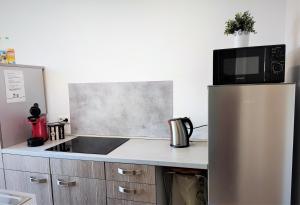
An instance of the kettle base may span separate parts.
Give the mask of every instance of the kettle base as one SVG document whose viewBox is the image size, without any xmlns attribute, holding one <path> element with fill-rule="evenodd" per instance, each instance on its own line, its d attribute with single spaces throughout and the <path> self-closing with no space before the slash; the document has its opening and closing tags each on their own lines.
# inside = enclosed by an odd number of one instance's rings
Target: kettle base
<svg viewBox="0 0 300 205">
<path fill-rule="evenodd" d="M 188 145 L 174 145 L 170 144 L 171 147 L 178 148 L 185 148 L 190 146 Z"/>
<path fill-rule="evenodd" d="M 42 146 L 44 143 L 44 138 L 36 137 L 31 138 L 27 139 L 27 146 L 29 147 L 33 147 Z"/>
</svg>

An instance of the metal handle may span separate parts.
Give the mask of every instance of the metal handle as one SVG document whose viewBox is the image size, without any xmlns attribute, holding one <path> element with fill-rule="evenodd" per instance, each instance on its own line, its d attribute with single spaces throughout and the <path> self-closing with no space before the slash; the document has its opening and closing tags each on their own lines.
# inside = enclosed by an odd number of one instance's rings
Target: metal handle
<svg viewBox="0 0 300 205">
<path fill-rule="evenodd" d="M 63 180 L 59 179 L 57 181 L 57 185 L 60 186 L 68 187 L 73 186 L 77 185 L 76 184 L 76 181 L 67 182 Z"/>
<path fill-rule="evenodd" d="M 139 175 L 143 172 L 140 170 L 126 170 L 119 168 L 118 169 L 118 174 L 123 175 Z"/>
<path fill-rule="evenodd" d="M 119 186 L 118 189 L 120 193 L 132 194 L 136 194 L 136 190 L 134 189 L 129 189 Z"/>
<path fill-rule="evenodd" d="M 30 180 L 30 182 L 33 183 L 39 183 L 37 184 L 42 183 L 46 183 L 47 181 L 48 180 L 44 178 L 40 179 L 37 179 L 39 178 L 33 177 L 31 175 Z"/>
</svg>

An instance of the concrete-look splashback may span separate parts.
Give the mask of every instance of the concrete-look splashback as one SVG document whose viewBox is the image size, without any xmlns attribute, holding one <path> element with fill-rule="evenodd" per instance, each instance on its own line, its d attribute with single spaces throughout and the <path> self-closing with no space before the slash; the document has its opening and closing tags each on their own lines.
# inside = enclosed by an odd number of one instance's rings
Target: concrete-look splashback
<svg viewBox="0 0 300 205">
<path fill-rule="evenodd" d="M 156 82 L 135 82 L 113 83 L 91 83 L 69 84 L 70 109 L 71 127 L 72 134 L 98 135 L 119 136 L 135 136 L 158 137 L 169 137 L 168 119 L 173 117 L 173 81 L 158 81 Z"/>
</svg>

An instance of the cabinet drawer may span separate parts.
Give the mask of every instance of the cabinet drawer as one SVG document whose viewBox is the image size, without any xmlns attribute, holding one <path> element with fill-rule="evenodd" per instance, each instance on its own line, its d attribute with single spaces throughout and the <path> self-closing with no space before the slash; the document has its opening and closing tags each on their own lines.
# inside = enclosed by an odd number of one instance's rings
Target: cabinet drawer
<svg viewBox="0 0 300 205">
<path fill-rule="evenodd" d="M 155 205 L 151 203 L 138 202 L 130 201 L 115 199 L 108 198 L 107 201 L 107 205 Z"/>
<path fill-rule="evenodd" d="M 108 181 L 106 182 L 107 188 L 107 194 L 108 198 L 119 199 L 133 201 L 141 202 L 156 203 L 156 192 L 155 185 L 142 184 L 125 182 Z"/>
<path fill-rule="evenodd" d="M 90 178 L 105 179 L 104 162 L 87 161 L 77 160 L 57 159 L 50 159 L 51 171 L 52 174 L 57 175 L 62 175 L 78 177 Z"/>
<path fill-rule="evenodd" d="M 72 177 L 66 176 L 52 175 L 53 194 L 54 200 L 54 205 L 106 205 L 106 187 L 105 180 L 95 179 L 82 178 L 78 177 Z"/>
<path fill-rule="evenodd" d="M 106 179 L 109 180 L 116 181 L 133 182 L 138 183 L 155 184 L 155 166 L 143 165 L 128 164 L 120 163 L 105 163 L 106 171 Z"/>
<path fill-rule="evenodd" d="M 52 197 L 51 182 L 50 175 L 48 174 L 33 173 L 27 172 L 18 171 L 10 170 L 5 170 L 6 185 L 8 190 L 10 190 L 28 193 L 34 194 L 36 196 L 36 200 L 38 205 L 52 205 Z"/>
<path fill-rule="evenodd" d="M 23 171 L 31 172 L 44 173 L 50 173 L 49 162 L 49 158 L 37 157 L 29 156 L 15 155 L 7 154 L 3 154 L 3 157 L 4 169 L 16 170 Z"/>
</svg>

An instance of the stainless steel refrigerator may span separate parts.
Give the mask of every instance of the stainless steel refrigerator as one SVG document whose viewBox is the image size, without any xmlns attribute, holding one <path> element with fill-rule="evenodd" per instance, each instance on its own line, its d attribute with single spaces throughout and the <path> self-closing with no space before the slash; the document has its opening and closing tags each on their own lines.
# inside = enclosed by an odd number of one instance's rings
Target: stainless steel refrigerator
<svg viewBox="0 0 300 205">
<path fill-rule="evenodd" d="M 231 85 L 209 86 L 209 163 L 208 168 L 209 182 L 209 205 L 290 205 L 291 193 L 292 165 L 293 145 L 294 116 L 295 96 L 295 84 L 261 84 L 259 85 Z"/>
<path fill-rule="evenodd" d="M 38 103 L 40 108 L 43 113 L 46 113 L 46 107 L 44 87 L 44 77 L 43 73 L 44 69 L 42 67 L 19 65 L 10 65 L 0 64 L 0 135 L 1 147 L 4 148 L 26 141 L 27 138 L 31 137 L 31 129 L 29 123 L 27 123 L 27 118 L 30 114 L 29 113 L 30 108 L 34 103 Z"/>
</svg>

